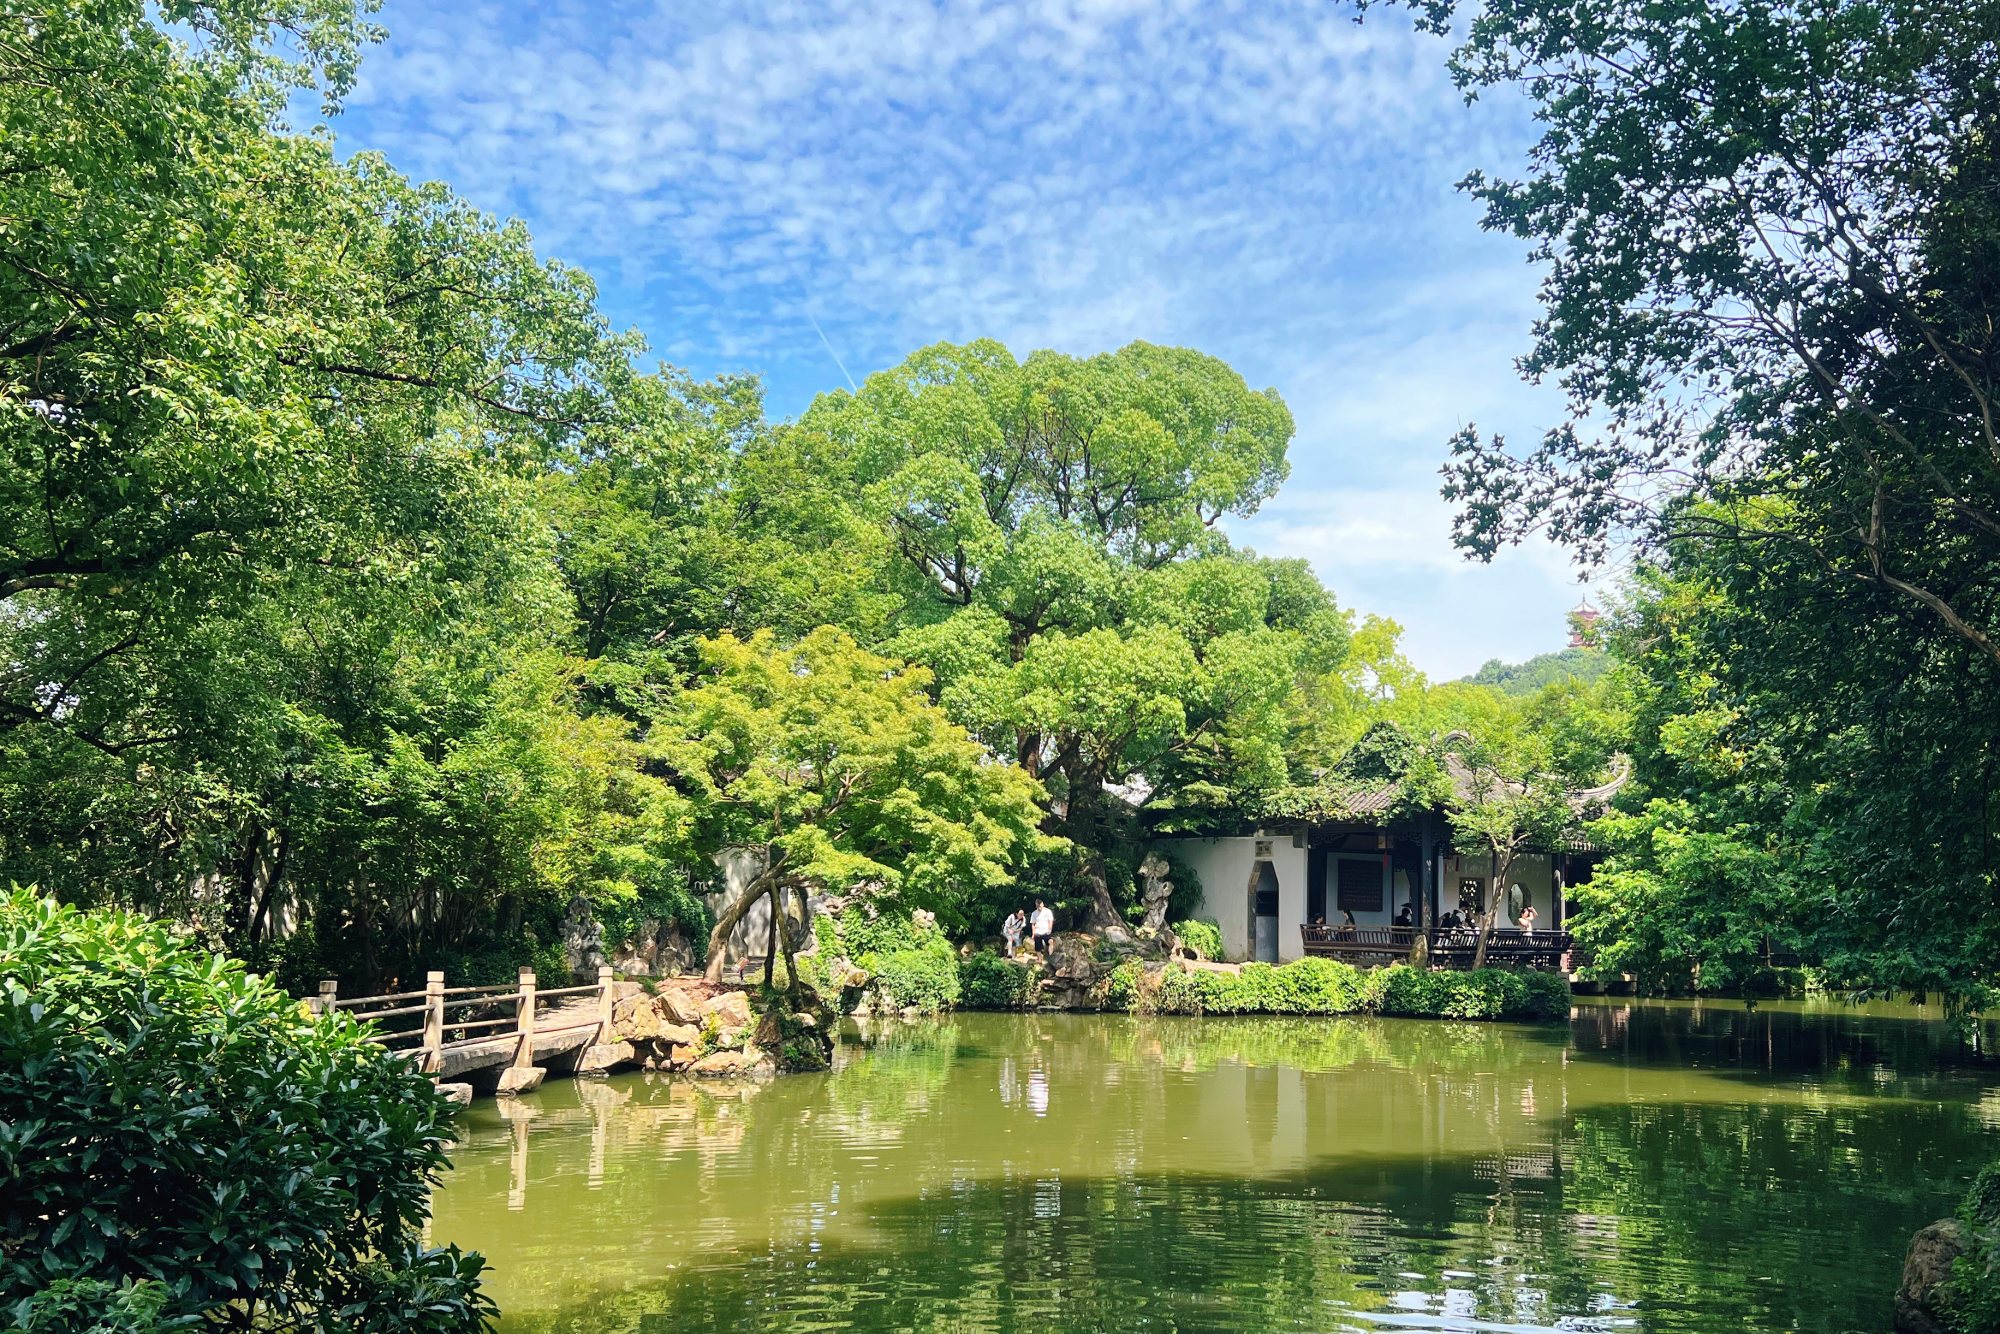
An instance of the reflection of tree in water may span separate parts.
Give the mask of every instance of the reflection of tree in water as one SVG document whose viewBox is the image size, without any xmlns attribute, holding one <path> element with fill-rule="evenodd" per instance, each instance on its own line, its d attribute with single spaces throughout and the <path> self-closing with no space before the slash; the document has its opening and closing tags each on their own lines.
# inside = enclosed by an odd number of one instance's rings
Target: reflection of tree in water
<svg viewBox="0 0 2000 1334">
<path fill-rule="evenodd" d="M 1713 1328 L 1724 1313 L 1758 1328 L 1840 1329 L 1858 1311 L 1875 1313 L 1884 1327 L 1907 1236 L 1939 1215 L 1963 1189 L 1965 1165 L 1990 1153 L 1992 1138 L 1971 1103 L 1882 1099 L 1864 1104 L 1831 1103 L 1815 1115 L 1785 1105 L 1729 1104 L 1594 1107 L 1578 1114 L 1566 1129 L 1565 1208 L 1574 1215 L 1601 1218 L 1627 1263 L 1648 1262 L 1657 1274 L 1650 1301 L 1686 1312 L 1685 1324 L 1648 1323 L 1648 1328 Z M 1717 1282 L 1725 1274 L 1745 1275 L 1736 1291 Z"/>
<path fill-rule="evenodd" d="M 1747 1327 L 1832 1331 L 1877 1323 L 1903 1239 L 1958 1192 L 1954 1172 L 1983 1158 L 1991 1141 L 1970 1075 L 1928 1074 L 1892 1033 L 1788 1041 L 1790 1020 L 1664 1024 L 1605 1006 L 1570 1042 L 1564 1030 L 1372 1020 L 1144 1020 L 974 1015 L 937 1025 L 879 1027 L 868 1055 L 829 1075 L 781 1080 L 737 1103 L 634 1080 L 628 1101 L 592 1109 L 592 1147 L 584 1164 L 565 1112 L 533 1121 L 540 1170 L 527 1199 L 533 1236 L 505 1253 L 510 1332 L 766 1327 L 826 1322 L 866 1329 L 1335 1328 L 1342 1306 L 1535 1325 L 1600 1318 L 1615 1304 L 1651 1334 Z M 1829 1062 L 1831 1081 L 1792 1077 L 1789 1060 Z M 468 1167 L 491 1178 L 500 1157 L 483 1149 Z M 602 1184 L 584 1199 L 563 1192 L 580 1174 Z M 481 1244 L 443 1217 L 439 1237 Z M 469 1208 L 498 1195 L 491 1181 L 467 1194 Z"/>
</svg>

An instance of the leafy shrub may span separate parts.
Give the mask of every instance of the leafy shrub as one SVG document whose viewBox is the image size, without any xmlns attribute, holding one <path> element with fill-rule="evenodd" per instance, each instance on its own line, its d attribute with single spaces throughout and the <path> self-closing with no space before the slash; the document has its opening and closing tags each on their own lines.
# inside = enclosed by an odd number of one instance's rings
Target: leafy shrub
<svg viewBox="0 0 2000 1334">
<path fill-rule="evenodd" d="M 957 957 L 940 933 L 932 933 L 927 941 L 916 948 L 899 949 L 877 956 L 870 956 L 877 987 L 885 1007 L 895 1009 L 914 1008 L 925 1013 L 939 1013 L 958 1004 L 961 995 Z"/>
<path fill-rule="evenodd" d="M 1538 971 L 1518 974 L 1526 993 L 1520 1012 L 1512 1017 L 1536 1021 L 1567 1020 L 1571 1012 L 1572 1000 L 1568 980 L 1559 973 Z"/>
<path fill-rule="evenodd" d="M 1968 1248 L 1955 1260 L 1951 1276 L 1939 1294 L 1949 1327 L 1959 1334 L 1989 1334 L 2000 1329 L 2000 1162 L 1982 1169 L 1959 1207 L 1958 1219 L 1964 1231 Z"/>
<path fill-rule="evenodd" d="M 1169 966 L 1162 972 L 1153 1002 L 1156 1011 L 1168 1014 L 1201 1014 L 1205 1012 L 1205 981 L 1215 975 L 1204 972 Z"/>
<path fill-rule="evenodd" d="M 991 951 L 979 951 L 959 962 L 960 1004 L 962 1008 L 981 1010 L 1012 1010 L 1024 1008 L 1029 998 L 1031 979 L 1029 968 L 1007 962 Z"/>
<path fill-rule="evenodd" d="M 1140 1000 L 1129 999 L 1136 991 L 1120 985 L 1120 970 L 1113 971 L 1105 1002 L 1113 1008 L 1146 1008 L 1173 1014 L 1348 1014 L 1374 1012 L 1396 1015 L 1475 1019 L 1561 1019 L 1569 1015 L 1569 985 L 1560 975 L 1488 969 L 1473 973 L 1430 972 L 1402 966 L 1366 971 L 1331 959 L 1305 958 L 1286 965 L 1248 964 L 1236 972 L 1168 966 Z"/>
<path fill-rule="evenodd" d="M 624 894 L 606 894 L 592 902 L 592 911 L 599 925 L 607 952 L 631 939 L 641 923 L 652 920 L 675 923 L 694 949 L 697 967 L 704 961 L 708 938 L 713 926 L 713 914 L 701 897 L 682 883 L 646 888 Z"/>
<path fill-rule="evenodd" d="M 482 1329 L 493 1305 L 480 1291 L 481 1258 L 420 1244 L 431 1191 L 445 1163 L 450 1107 L 425 1077 L 365 1038 L 351 1017 L 317 1016 L 233 963 L 199 953 L 154 921 L 116 911 L 81 913 L 17 889 L 0 900 L 0 1182 L 0 1308 L 56 1328 L 132 1333 L 184 1327 L 183 1316 L 230 1324 L 224 1308 L 251 1301 L 286 1327 L 431 1334 Z"/>
<path fill-rule="evenodd" d="M 1381 1013 L 1392 1015 L 1470 1019 L 1494 1019 L 1529 1016 L 1530 992 L 1523 974 L 1493 967 L 1472 972 L 1431 972 L 1397 965 L 1383 971 Z M 1567 1015 L 1567 983 L 1558 978 L 1564 993 L 1562 1013 Z"/>
<path fill-rule="evenodd" d="M 195 1331 L 202 1321 L 193 1315 L 174 1316 L 166 1314 L 171 1294 L 164 1284 L 154 1281 L 112 1283 L 94 1279 L 61 1279 L 0 1315 L 8 1334 L 166 1334 L 170 1331 Z"/>
<path fill-rule="evenodd" d="M 840 949 L 850 957 L 866 966 L 868 957 L 918 949 L 930 938 L 943 939 L 935 927 L 920 931 L 910 916 L 884 912 L 871 919 L 861 907 L 850 905 L 839 917 L 836 930 Z"/>
<path fill-rule="evenodd" d="M 1174 923 L 1171 928 L 1184 945 L 1195 950 L 1201 958 L 1212 960 L 1222 960 L 1224 949 L 1220 926 L 1209 920 L 1188 920 Z"/>
<path fill-rule="evenodd" d="M 1145 968 L 1135 961 L 1127 960 L 1114 968 L 1106 978 L 1103 985 L 1103 1004 L 1105 1008 L 1143 1013 L 1149 1012 L 1154 1008 Z"/>
</svg>

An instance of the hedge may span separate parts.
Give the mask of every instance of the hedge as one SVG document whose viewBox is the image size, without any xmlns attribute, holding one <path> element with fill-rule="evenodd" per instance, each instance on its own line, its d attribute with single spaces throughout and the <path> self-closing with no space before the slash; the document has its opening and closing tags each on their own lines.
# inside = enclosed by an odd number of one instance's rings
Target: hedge
<svg viewBox="0 0 2000 1334">
<path fill-rule="evenodd" d="M 1119 965 L 1100 987 L 1099 1009 L 1139 1013 L 1337 1015 L 1375 1013 L 1396 1016 L 1466 1019 L 1559 1020 L 1569 1015 L 1570 995 L 1567 979 L 1558 974 L 1486 968 L 1475 972 L 1432 972 L 1401 965 L 1366 971 L 1331 959 L 1308 958 L 1281 965 L 1250 963 L 1236 971 L 1184 968 L 1174 963 L 1153 971 L 1133 961 Z M 1029 1003 L 1033 973 L 982 951 L 959 962 L 963 1009 L 1021 1009 Z"/>
</svg>

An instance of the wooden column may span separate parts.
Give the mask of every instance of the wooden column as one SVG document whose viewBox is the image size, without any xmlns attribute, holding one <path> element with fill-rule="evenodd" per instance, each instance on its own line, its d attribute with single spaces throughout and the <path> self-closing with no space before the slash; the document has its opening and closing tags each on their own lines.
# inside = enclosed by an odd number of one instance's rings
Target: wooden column
<svg viewBox="0 0 2000 1334">
<path fill-rule="evenodd" d="M 444 1024 L 445 974 L 436 970 L 427 972 L 426 993 L 426 1008 L 423 1027 L 421 1069 L 427 1072 L 436 1072 L 441 1068 Z"/>
<path fill-rule="evenodd" d="M 1422 882 L 1419 892 L 1420 912 L 1423 918 L 1416 924 L 1420 929 L 1427 930 L 1435 926 L 1438 914 L 1437 878 L 1433 817 L 1429 811 L 1424 811 L 1421 822 L 1421 840 Z"/>
<path fill-rule="evenodd" d="M 517 1050 L 512 1064 L 516 1069 L 533 1067 L 534 1055 L 536 978 L 533 969 L 525 966 L 520 969 L 517 1008 Z"/>
<path fill-rule="evenodd" d="M 597 1045 L 608 1044 L 613 1041 L 614 1022 L 613 1017 L 614 1005 L 613 982 L 614 975 L 611 966 L 601 964 L 598 970 L 598 1007 L 599 1028 L 594 1040 Z"/>
</svg>

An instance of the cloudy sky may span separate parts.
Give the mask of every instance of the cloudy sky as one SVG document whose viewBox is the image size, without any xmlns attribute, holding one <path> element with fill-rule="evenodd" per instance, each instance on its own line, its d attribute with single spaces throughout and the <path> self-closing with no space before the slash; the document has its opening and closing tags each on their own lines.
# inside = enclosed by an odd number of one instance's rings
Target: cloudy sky
<svg viewBox="0 0 2000 1334">
<path fill-rule="evenodd" d="M 1554 417 L 1553 397 L 1517 382 L 1511 360 L 1526 348 L 1536 280 L 1519 242 L 1480 233 L 1476 207 L 1451 188 L 1469 169 L 1514 170 L 1529 136 L 1517 106 L 1463 103 L 1444 72 L 1445 46 L 1386 13 L 1359 27 L 1337 0 L 1020 0 L 784 0 L 780 3 L 385 0 L 386 43 L 373 52 L 337 129 L 347 149 L 378 148 L 408 174 L 445 179 L 481 207 L 526 220 L 542 250 L 593 271 L 613 321 L 641 329 L 659 356 L 699 372 L 757 371 L 779 416 L 928 342 L 997 336 L 1021 356 L 1042 346 L 1085 355 L 1137 339 L 1198 347 L 1281 392 L 1298 419 L 1290 484 L 1234 537 L 1268 554 L 1307 556 L 1345 605 L 1396 617 L 1417 665 L 1441 678 L 1560 646 L 1579 587 L 1564 555 L 1548 549 L 1515 550 L 1490 567 L 1467 564 L 1452 549 L 1436 476 L 1450 432 L 1468 422 L 1526 439 Z"/>
</svg>

